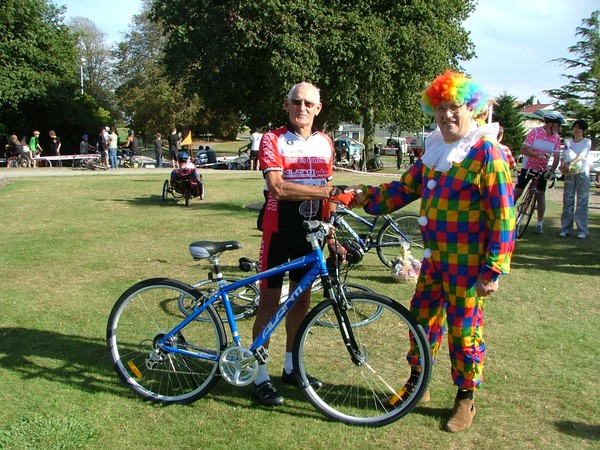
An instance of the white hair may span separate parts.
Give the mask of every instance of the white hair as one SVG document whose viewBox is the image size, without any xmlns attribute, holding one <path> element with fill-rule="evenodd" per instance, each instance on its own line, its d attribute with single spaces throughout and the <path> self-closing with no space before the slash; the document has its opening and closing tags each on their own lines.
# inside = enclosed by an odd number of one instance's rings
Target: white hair
<svg viewBox="0 0 600 450">
<path fill-rule="evenodd" d="M 316 102 L 314 103 L 319 103 L 320 101 L 320 90 L 314 85 L 310 83 L 306 82 L 300 82 L 293 86 L 289 91 L 287 97 L 288 101 L 292 99 L 296 91 L 301 87 L 307 87 L 312 89 L 314 93 L 314 98 L 312 99 Z"/>
</svg>

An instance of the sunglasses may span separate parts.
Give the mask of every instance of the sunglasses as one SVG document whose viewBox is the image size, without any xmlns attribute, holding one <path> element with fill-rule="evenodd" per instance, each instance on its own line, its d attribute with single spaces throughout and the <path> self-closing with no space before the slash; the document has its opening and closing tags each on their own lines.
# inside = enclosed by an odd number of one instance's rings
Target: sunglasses
<svg viewBox="0 0 600 450">
<path fill-rule="evenodd" d="M 445 106 L 439 105 L 434 108 L 435 113 L 440 114 L 444 114 L 449 111 L 450 112 L 454 114 L 458 113 L 463 105 L 464 104 L 451 104 L 453 105 Z"/>
<path fill-rule="evenodd" d="M 309 109 L 315 106 L 317 104 L 303 99 L 292 98 L 294 99 L 291 99 L 291 103 L 295 106 L 299 106 L 302 105 L 303 102 L 307 109 Z"/>
</svg>

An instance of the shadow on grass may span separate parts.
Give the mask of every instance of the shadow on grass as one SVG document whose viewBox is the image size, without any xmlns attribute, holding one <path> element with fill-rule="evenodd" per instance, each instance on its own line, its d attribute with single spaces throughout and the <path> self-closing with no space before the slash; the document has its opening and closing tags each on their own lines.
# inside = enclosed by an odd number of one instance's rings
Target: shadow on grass
<svg viewBox="0 0 600 450">
<path fill-rule="evenodd" d="M 54 332 L 19 328 L 0 328 L 0 364 L 3 368 L 11 370 L 20 375 L 24 380 L 45 380 L 66 384 L 88 392 L 107 392 L 122 395 L 125 391 L 109 361 L 105 340 L 72 335 L 66 335 Z"/>
<path fill-rule="evenodd" d="M 544 223 L 544 234 L 540 235 L 535 234 L 535 224 L 533 220 L 521 239 L 517 240 L 511 263 L 511 269 L 528 269 L 590 276 L 597 275 L 600 264 L 600 221 L 600 216 L 594 215 L 589 217 L 589 228 L 590 234 L 587 239 L 577 239 L 574 235 L 576 231 L 568 238 L 561 238 L 557 236 L 560 231 L 559 219 L 552 222 Z"/>
<path fill-rule="evenodd" d="M 445 425 L 449 418 L 452 412 L 452 408 L 435 408 L 427 406 L 423 406 L 417 405 L 411 412 L 411 414 L 418 414 L 422 416 L 429 417 L 437 420 L 439 424 L 440 430 L 445 430 Z"/>
<path fill-rule="evenodd" d="M 186 208 L 183 198 L 174 198 L 170 196 L 165 200 L 162 199 L 162 195 L 151 194 L 140 197 L 130 198 L 120 198 L 100 199 L 99 202 L 121 202 L 128 203 L 135 206 L 156 206 L 173 208 L 174 207 L 182 208 L 192 210 L 203 210 L 207 212 L 215 213 L 224 212 L 224 213 L 247 214 L 251 217 L 256 217 L 258 213 L 254 210 L 246 208 L 245 205 L 240 205 L 233 203 L 225 202 L 208 204 L 205 200 L 194 198 L 190 199 L 189 205 Z"/>
<path fill-rule="evenodd" d="M 600 442 L 600 425 L 593 425 L 582 422 L 564 421 L 559 421 L 554 423 L 556 427 L 559 432 L 573 436 L 578 438 L 587 439 L 592 440 L 590 441 Z"/>
</svg>

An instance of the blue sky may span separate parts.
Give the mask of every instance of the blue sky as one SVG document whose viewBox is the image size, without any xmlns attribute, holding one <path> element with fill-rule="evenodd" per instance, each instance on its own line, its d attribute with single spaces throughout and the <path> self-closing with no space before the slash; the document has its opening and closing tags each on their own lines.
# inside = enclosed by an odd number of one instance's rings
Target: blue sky
<svg viewBox="0 0 600 450">
<path fill-rule="evenodd" d="M 487 90 L 489 94 L 495 97 L 505 92 L 523 101 L 533 95 L 543 102 L 550 100 L 542 91 L 563 86 L 567 81 L 559 75 L 566 71 L 552 59 L 572 56 L 567 49 L 576 43 L 575 31 L 584 18 L 589 18 L 593 11 L 600 8 L 599 0 L 576 0 L 569 2 L 562 0 L 479 0 L 475 13 L 463 24 L 471 34 L 471 40 L 475 43 L 476 58 L 462 64 L 466 71 Z M 53 0 L 58 5 L 67 6 L 66 19 L 79 15 L 89 18 L 106 34 L 110 43 L 118 42 L 127 30 L 131 17 L 140 12 L 142 0 Z"/>
</svg>

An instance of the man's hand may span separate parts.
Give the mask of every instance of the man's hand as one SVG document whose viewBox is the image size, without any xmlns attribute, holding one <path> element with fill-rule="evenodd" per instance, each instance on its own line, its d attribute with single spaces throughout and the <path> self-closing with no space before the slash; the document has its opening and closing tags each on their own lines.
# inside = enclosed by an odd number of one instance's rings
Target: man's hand
<svg viewBox="0 0 600 450">
<path fill-rule="evenodd" d="M 494 281 L 490 281 L 486 280 L 480 275 L 478 276 L 476 287 L 476 293 L 478 297 L 485 297 L 497 292 L 498 288 L 498 280 Z"/>
</svg>

